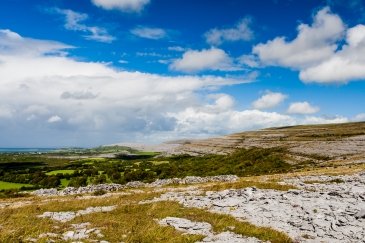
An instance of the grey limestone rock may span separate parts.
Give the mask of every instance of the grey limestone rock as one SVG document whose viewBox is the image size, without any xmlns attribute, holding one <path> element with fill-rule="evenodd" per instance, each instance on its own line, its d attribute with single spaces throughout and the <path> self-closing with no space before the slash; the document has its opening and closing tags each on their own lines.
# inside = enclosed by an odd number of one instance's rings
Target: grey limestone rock
<svg viewBox="0 0 365 243">
<path fill-rule="evenodd" d="M 110 192 L 130 188 L 156 187 L 159 187 L 172 184 L 191 184 L 211 182 L 233 182 L 239 179 L 234 175 L 218 175 L 220 176 L 198 177 L 194 176 L 190 176 L 183 178 L 159 179 L 151 183 L 145 183 L 138 181 L 129 182 L 125 185 L 117 184 L 110 184 L 88 185 L 89 186 L 74 188 L 76 187 L 68 187 L 64 189 L 59 191 L 55 188 L 49 189 L 40 189 L 32 192 L 33 195 L 42 196 L 55 196 L 76 195 L 80 194 L 93 193 L 97 191 L 103 191 Z"/>
<path fill-rule="evenodd" d="M 56 221 L 62 222 L 66 222 L 71 220 L 78 216 L 83 215 L 100 212 L 108 212 L 113 210 L 117 207 L 115 206 L 106 206 L 102 207 L 89 207 L 83 210 L 80 210 L 76 212 L 69 211 L 61 212 L 45 212 L 41 215 L 40 215 L 37 217 L 44 218 L 49 218 Z"/>
<path fill-rule="evenodd" d="M 173 226 L 176 230 L 181 231 L 187 234 L 193 234 L 202 235 L 206 237 L 200 243 L 206 242 L 204 243 L 260 243 L 261 241 L 253 237 L 245 237 L 234 233 L 229 231 L 221 232 L 223 233 L 216 234 L 212 231 L 212 227 L 209 223 L 203 222 L 196 222 L 188 220 L 188 219 L 172 217 L 167 217 L 158 221 L 159 224 L 165 226 Z"/>
<path fill-rule="evenodd" d="M 246 220 L 255 225 L 269 227 L 286 233 L 294 240 L 298 242 L 365 242 L 365 209 L 361 207 L 365 204 L 365 173 L 359 173 L 354 175 L 338 176 L 308 176 L 286 179 L 302 189 L 297 190 L 281 191 L 264 189 L 248 188 L 219 191 L 212 191 L 205 194 L 197 194 L 193 192 L 167 192 L 149 202 L 164 201 L 176 201 L 187 207 L 203 208 L 213 212 L 227 214 L 241 220 Z M 308 181 L 321 181 L 321 183 L 304 183 Z"/>
</svg>

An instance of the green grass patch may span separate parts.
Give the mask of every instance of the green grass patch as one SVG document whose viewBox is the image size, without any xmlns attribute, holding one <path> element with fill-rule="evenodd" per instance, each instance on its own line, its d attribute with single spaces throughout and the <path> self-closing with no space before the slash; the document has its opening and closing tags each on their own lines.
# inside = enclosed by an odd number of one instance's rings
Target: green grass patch
<svg viewBox="0 0 365 243">
<path fill-rule="evenodd" d="M 171 162 L 167 161 L 152 161 L 152 164 L 155 165 L 168 164 Z"/>
<path fill-rule="evenodd" d="M 23 187 L 32 187 L 32 185 L 28 184 L 16 183 L 6 182 L 0 181 L 0 190 L 18 189 L 19 189 Z"/>
<path fill-rule="evenodd" d="M 61 182 L 61 186 L 63 187 L 67 187 L 70 181 L 69 179 L 62 179 L 60 180 Z"/>
<path fill-rule="evenodd" d="M 46 175 L 50 175 L 65 174 L 73 174 L 75 170 L 55 170 L 53 171 L 47 172 Z"/>
</svg>

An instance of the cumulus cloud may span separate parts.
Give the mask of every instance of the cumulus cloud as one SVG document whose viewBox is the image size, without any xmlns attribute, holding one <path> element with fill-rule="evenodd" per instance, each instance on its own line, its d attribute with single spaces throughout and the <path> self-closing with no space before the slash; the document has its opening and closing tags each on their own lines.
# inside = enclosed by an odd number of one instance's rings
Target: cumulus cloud
<svg viewBox="0 0 365 243">
<path fill-rule="evenodd" d="M 229 56 L 224 50 L 216 48 L 212 48 L 210 49 L 204 49 L 200 51 L 196 50 L 191 50 L 187 51 L 183 54 L 182 58 L 176 60 L 172 62 L 170 66 L 169 66 L 171 70 L 186 72 L 196 72 L 209 70 L 230 71 L 234 71 L 240 69 L 234 65 L 232 60 Z"/>
<path fill-rule="evenodd" d="M 167 32 L 163 29 L 159 28 L 155 28 L 140 26 L 138 26 L 138 27 L 131 30 L 131 32 L 132 34 L 141 38 L 143 38 L 155 40 L 162 39 L 166 37 L 167 37 Z"/>
<path fill-rule="evenodd" d="M 300 24 L 297 29 L 298 33 L 297 37 L 293 40 L 287 41 L 285 37 L 278 37 L 263 44 L 262 43 L 253 47 L 253 53 L 257 55 L 264 64 L 282 66 L 293 68 L 301 68 L 311 66 L 320 62 L 332 56 L 337 48 L 336 42 L 340 40 L 344 33 L 345 26 L 340 17 L 330 12 L 330 9 L 326 7 L 318 12 L 314 17 L 312 25 Z"/>
<path fill-rule="evenodd" d="M 258 110 L 267 109 L 273 108 L 277 106 L 284 101 L 287 97 L 287 95 L 277 92 L 275 92 L 267 91 L 265 94 L 258 99 L 252 103 L 253 108 Z"/>
<path fill-rule="evenodd" d="M 365 51 L 365 25 L 360 24 L 347 30 L 346 44 L 338 51 L 329 58 L 321 63 L 300 71 L 300 77 L 303 81 L 308 82 L 333 83 L 346 83 L 352 80 L 361 80 L 365 79 L 365 57 L 363 54 Z"/>
<path fill-rule="evenodd" d="M 178 133 L 187 137 L 195 137 L 210 136 L 220 134 L 227 134 L 227 131 L 232 132 L 239 132 L 249 130 L 255 130 L 263 128 L 303 124 L 315 124 L 338 123 L 349 122 L 348 118 L 340 116 L 328 117 L 309 116 L 299 117 L 282 114 L 275 112 L 269 112 L 257 110 L 235 110 L 233 106 L 226 107 L 225 109 L 212 109 L 210 108 L 218 103 L 216 101 L 212 104 L 208 104 L 201 106 L 189 107 L 184 110 L 174 113 L 169 113 L 168 115 L 175 119 L 177 124 L 173 132 Z M 222 96 L 217 96 L 216 99 L 218 99 Z"/>
<path fill-rule="evenodd" d="M 302 81 L 307 82 L 325 83 L 329 84 L 334 83 L 345 83 L 355 80 L 365 80 L 365 59 L 363 54 L 365 51 L 365 25 L 360 24 L 350 28 L 346 27 L 339 15 L 333 14 L 327 6 L 321 10 L 314 16 L 312 25 L 302 24 L 298 25 L 298 34 L 296 38 L 290 41 L 283 37 L 278 37 L 265 43 L 258 44 L 253 48 L 253 52 L 260 60 L 264 65 L 270 65 L 288 67 L 299 71 L 299 77 Z"/>
<path fill-rule="evenodd" d="M 232 28 L 221 29 L 215 28 L 212 29 L 208 31 L 204 34 L 207 43 L 213 45 L 217 46 L 220 45 L 225 42 L 243 41 L 247 41 L 252 39 L 253 37 L 253 32 L 250 27 L 251 19 L 247 18 L 244 18 L 237 23 L 237 25 Z"/>
<path fill-rule="evenodd" d="M 113 9 L 125 12 L 139 12 L 144 9 L 144 8 L 148 3 L 149 5 L 150 0 L 92 0 L 92 3 L 97 6 L 107 10 L 113 10 Z"/>
<path fill-rule="evenodd" d="M 306 102 L 294 102 L 296 103 L 291 103 L 287 111 L 290 114 L 310 114 L 317 113 L 320 109 L 319 107 L 313 106 L 310 103 Z"/>
<path fill-rule="evenodd" d="M 83 23 L 81 23 L 88 19 L 88 15 L 83 13 L 79 13 L 68 9 L 64 9 L 54 8 L 53 11 L 64 16 L 64 20 L 65 22 L 64 27 L 68 30 L 77 31 L 87 33 L 84 36 L 85 39 L 99 41 L 97 42 L 102 42 L 109 43 L 115 40 L 115 37 L 114 37 L 108 33 L 108 31 L 104 28 L 96 26 L 89 26 Z"/>
</svg>

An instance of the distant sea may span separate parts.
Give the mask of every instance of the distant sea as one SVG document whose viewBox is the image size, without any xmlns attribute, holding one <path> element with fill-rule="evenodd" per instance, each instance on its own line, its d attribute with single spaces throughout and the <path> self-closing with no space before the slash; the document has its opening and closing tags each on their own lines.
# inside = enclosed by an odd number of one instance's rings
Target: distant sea
<svg viewBox="0 0 365 243">
<path fill-rule="evenodd" d="M 56 150 L 56 148 L 0 148 L 0 153 L 31 153 L 44 152 L 48 152 Z"/>
</svg>

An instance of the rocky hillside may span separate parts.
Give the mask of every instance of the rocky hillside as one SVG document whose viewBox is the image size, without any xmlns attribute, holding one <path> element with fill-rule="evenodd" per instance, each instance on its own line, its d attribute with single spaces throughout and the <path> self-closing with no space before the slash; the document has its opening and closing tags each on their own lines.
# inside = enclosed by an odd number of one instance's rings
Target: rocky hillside
<svg viewBox="0 0 365 243">
<path fill-rule="evenodd" d="M 285 127 L 272 128 L 255 131 L 243 132 L 220 137 L 201 140 L 185 140 L 169 142 L 166 150 L 161 145 L 159 149 L 168 154 L 189 154 L 193 155 L 216 154 L 224 154 L 229 153 L 238 148 L 249 148 L 256 147 L 263 148 L 282 147 L 287 149 L 287 156 L 286 160 L 291 163 L 304 162 L 309 160 L 317 162 L 331 161 L 333 163 L 340 161 L 343 163 L 361 163 L 365 162 L 365 122 L 359 122 L 355 123 L 334 124 L 318 125 L 308 125 Z M 177 145 L 173 148 L 171 144 Z"/>
</svg>

